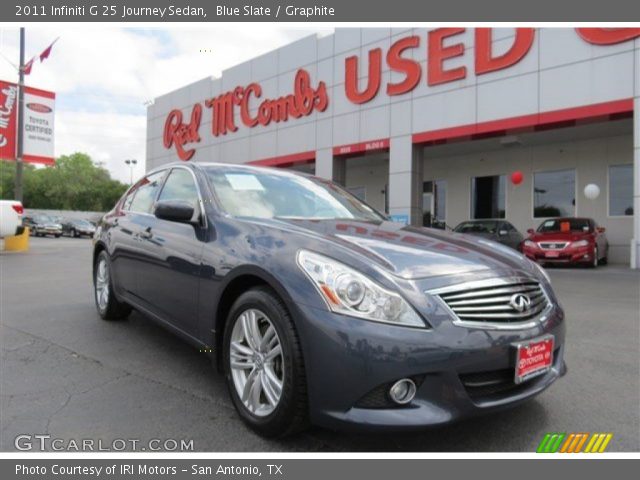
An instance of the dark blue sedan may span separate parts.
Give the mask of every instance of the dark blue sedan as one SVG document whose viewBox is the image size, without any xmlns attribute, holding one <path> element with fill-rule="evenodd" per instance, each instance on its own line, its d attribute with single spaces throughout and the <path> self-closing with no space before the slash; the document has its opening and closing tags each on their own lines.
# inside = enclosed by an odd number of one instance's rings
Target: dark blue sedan
<svg viewBox="0 0 640 480">
<path fill-rule="evenodd" d="M 156 169 L 137 182 L 99 223 L 94 239 L 93 265 L 96 307 L 105 320 L 122 319 L 134 308 L 214 357 L 218 368 L 226 377 L 231 398 L 244 422 L 266 437 L 295 433 L 311 423 L 331 428 L 376 429 L 408 429 L 440 424 L 518 404 L 542 392 L 564 373 L 565 326 L 563 313 L 544 271 L 519 253 L 487 239 L 389 222 L 387 218 L 330 181 L 282 170 L 224 164 L 180 163 Z"/>
</svg>

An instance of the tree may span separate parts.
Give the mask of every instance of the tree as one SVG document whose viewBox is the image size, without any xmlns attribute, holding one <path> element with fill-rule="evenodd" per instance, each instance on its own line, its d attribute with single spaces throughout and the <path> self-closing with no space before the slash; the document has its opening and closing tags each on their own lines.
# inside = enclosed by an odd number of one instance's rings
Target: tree
<svg viewBox="0 0 640 480">
<path fill-rule="evenodd" d="M 93 211 L 105 211 L 110 210 L 128 186 L 112 178 L 106 169 L 96 166 L 92 161 L 89 155 L 82 153 L 75 153 L 70 155 L 65 155 L 58 158 L 54 166 L 43 168 L 36 168 L 32 165 L 26 164 L 24 172 L 24 205 L 28 208 Z M 0 197 L 4 199 L 12 199 L 14 194 L 15 170 L 15 163 L 2 161 L 0 165 Z"/>
</svg>

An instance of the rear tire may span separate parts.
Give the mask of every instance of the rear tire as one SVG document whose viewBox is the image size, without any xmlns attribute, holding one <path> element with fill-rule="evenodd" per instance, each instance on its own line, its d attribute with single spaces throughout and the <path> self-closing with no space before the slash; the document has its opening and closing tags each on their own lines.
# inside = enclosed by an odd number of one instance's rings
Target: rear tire
<svg viewBox="0 0 640 480">
<path fill-rule="evenodd" d="M 224 370 L 231 398 L 242 420 L 253 430 L 265 437 L 283 437 L 304 430 L 308 424 L 308 408 L 306 378 L 302 351 L 293 321 L 283 301 L 269 287 L 258 287 L 243 293 L 234 303 L 230 311 L 225 325 L 223 345 Z M 279 354 L 271 355 L 279 347 Z M 234 365 L 232 369 L 232 354 Z"/>
<path fill-rule="evenodd" d="M 130 313 L 132 309 L 128 304 L 118 301 L 115 296 L 110 268 L 110 260 L 107 252 L 103 250 L 99 254 L 95 262 L 93 278 L 94 280 L 94 298 L 98 312 L 101 318 L 105 320 L 118 320 L 126 318 Z"/>
</svg>

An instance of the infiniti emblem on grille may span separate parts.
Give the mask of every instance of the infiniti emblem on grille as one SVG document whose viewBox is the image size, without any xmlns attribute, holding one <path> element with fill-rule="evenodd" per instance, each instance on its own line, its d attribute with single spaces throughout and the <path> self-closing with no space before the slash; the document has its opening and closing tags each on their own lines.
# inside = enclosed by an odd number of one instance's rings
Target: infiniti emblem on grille
<svg viewBox="0 0 640 480">
<path fill-rule="evenodd" d="M 526 294 L 518 293 L 511 296 L 509 303 L 513 309 L 519 312 L 523 312 L 529 308 L 531 304 L 531 299 Z"/>
</svg>

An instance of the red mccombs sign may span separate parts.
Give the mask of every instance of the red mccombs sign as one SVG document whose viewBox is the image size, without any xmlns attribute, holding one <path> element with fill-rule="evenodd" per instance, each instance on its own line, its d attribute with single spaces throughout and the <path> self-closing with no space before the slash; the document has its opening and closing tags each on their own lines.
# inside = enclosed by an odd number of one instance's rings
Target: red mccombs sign
<svg viewBox="0 0 640 480">
<path fill-rule="evenodd" d="M 257 83 L 252 83 L 245 87 L 240 86 L 231 91 L 205 101 L 206 108 L 210 109 L 212 117 L 211 134 L 217 136 L 237 131 L 238 127 L 235 123 L 236 108 L 243 124 L 250 128 L 260 125 L 265 126 L 272 122 L 282 122 L 310 115 L 314 110 L 322 112 L 328 107 L 328 97 L 325 83 L 320 81 L 315 89 L 312 84 L 309 73 L 303 69 L 299 69 L 295 76 L 292 94 L 273 99 L 265 99 L 259 104 L 255 113 L 251 112 L 250 105 L 251 99 L 260 100 L 262 96 L 262 87 Z M 194 155 L 195 149 L 184 149 L 186 143 L 200 142 L 199 129 L 202 113 L 202 104 L 195 104 L 188 124 L 183 123 L 183 115 L 181 110 L 172 110 L 166 119 L 163 138 L 165 149 L 174 145 L 178 156 L 182 160 L 188 160 Z"/>
<path fill-rule="evenodd" d="M 422 81 L 431 86 L 437 85 L 466 78 L 469 73 L 466 66 L 447 68 L 444 61 L 463 56 L 466 51 L 463 43 L 454 40 L 467 29 L 447 27 L 432 30 L 427 33 L 426 45 L 427 67 L 423 75 L 421 64 L 408 55 L 412 49 L 423 48 L 421 37 L 416 35 L 404 37 L 394 42 L 385 53 L 380 47 L 368 51 L 366 81 L 364 86 L 359 80 L 361 59 L 356 55 L 345 58 L 345 80 L 344 84 L 346 99 L 355 104 L 363 104 L 375 98 L 383 88 L 387 96 L 396 96 L 411 92 Z M 218 136 L 237 131 L 236 112 L 240 113 L 240 121 L 248 128 L 268 125 L 272 122 L 282 122 L 307 116 L 315 111 L 322 112 L 326 110 L 329 100 L 325 83 L 321 81 L 314 86 L 308 72 L 301 68 L 295 76 L 292 94 L 273 99 L 262 99 L 262 87 L 257 83 L 241 86 L 213 98 L 204 100 L 204 107 L 208 109 L 211 116 L 211 135 Z M 510 49 L 498 56 L 492 51 L 492 28 L 476 28 L 474 32 L 474 62 L 473 73 L 477 76 L 508 68 L 516 64 L 528 54 L 533 44 L 536 32 L 534 28 L 516 28 Z M 178 109 L 172 110 L 166 118 L 163 137 L 164 147 L 168 149 L 173 147 L 181 160 L 190 160 L 196 151 L 186 146 L 200 141 L 199 129 L 203 113 L 203 105 L 199 103 L 193 106 L 188 123 L 184 123 L 183 112 Z M 577 35 L 586 42 L 596 45 L 612 45 L 640 37 L 640 28 L 576 28 Z M 403 75 L 402 80 L 382 85 L 382 61 L 393 71 Z"/>
</svg>

